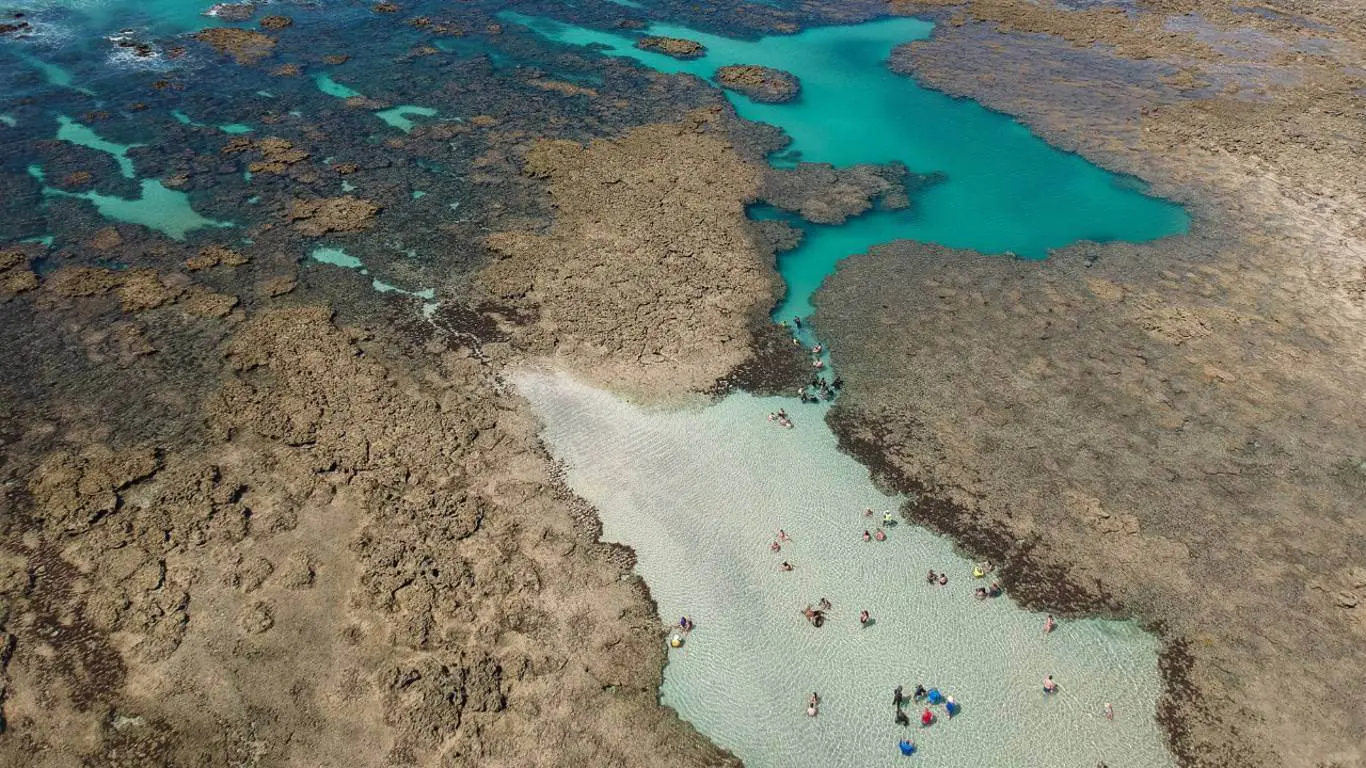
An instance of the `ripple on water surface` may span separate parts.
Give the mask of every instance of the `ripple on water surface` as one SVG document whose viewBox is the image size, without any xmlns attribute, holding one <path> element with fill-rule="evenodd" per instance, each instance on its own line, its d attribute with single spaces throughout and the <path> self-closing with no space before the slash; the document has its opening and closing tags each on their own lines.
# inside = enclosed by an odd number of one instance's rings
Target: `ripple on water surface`
<svg viewBox="0 0 1366 768">
<path fill-rule="evenodd" d="M 1042 634 L 1043 618 L 1004 599 L 977 601 L 971 564 L 954 554 L 948 541 L 904 523 L 888 528 L 888 541 L 864 543 L 861 534 L 900 502 L 874 489 L 863 466 L 839 451 L 818 405 L 792 411 L 798 427 L 785 431 L 768 421 L 765 414 L 792 401 L 735 395 L 712 407 L 679 411 L 644 411 L 565 377 L 525 373 L 516 383 L 544 421 L 543 436 L 553 454 L 566 463 L 568 484 L 600 510 L 605 539 L 631 545 L 665 622 L 689 614 L 698 625 L 684 647 L 670 652 L 662 699 L 714 741 L 732 750 L 751 766 L 866 766 L 903 764 L 896 742 L 908 733 L 920 747 L 914 759 L 923 765 L 960 766 L 1169 766 L 1173 764 L 1153 715 L 1159 687 L 1156 640 L 1130 623 L 1092 620 L 1065 623 L 1051 635 Z M 959 715 L 922 730 L 893 724 L 892 688 L 934 685 L 963 705 Z M 824 628 L 811 628 L 798 609 L 825 596 L 834 607 Z M 930 567 L 950 574 L 947 587 L 930 587 L 923 578 Z M 814 689 L 824 700 L 818 718 L 805 715 L 806 697 Z M 778 555 L 767 550 L 779 527 L 793 537 Z M 1062 693 L 1045 697 L 1040 682 L 1050 673 L 1059 681 Z M 1112 702 L 1118 715 L 1112 723 L 1103 717 L 1103 703 Z M 860 627 L 859 610 L 870 610 L 874 625 Z M 796 566 L 789 574 L 776 569 L 784 558 Z M 861 514 L 869 506 L 879 511 L 871 521 Z M 919 707 L 907 711 L 918 724 Z"/>
</svg>

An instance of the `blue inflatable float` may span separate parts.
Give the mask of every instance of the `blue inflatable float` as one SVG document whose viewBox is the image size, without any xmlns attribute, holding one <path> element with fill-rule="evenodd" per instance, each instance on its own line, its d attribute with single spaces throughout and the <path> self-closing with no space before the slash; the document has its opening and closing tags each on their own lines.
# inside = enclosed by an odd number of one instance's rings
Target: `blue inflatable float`
<svg viewBox="0 0 1366 768">
<path fill-rule="evenodd" d="M 935 688 L 931 688 L 928 692 L 927 698 L 930 704 L 940 704 L 944 699 L 943 695 Z"/>
<path fill-rule="evenodd" d="M 899 748 L 902 754 L 908 756 L 912 755 L 915 751 L 916 748 L 914 742 L 904 739 L 899 742 Z"/>
</svg>

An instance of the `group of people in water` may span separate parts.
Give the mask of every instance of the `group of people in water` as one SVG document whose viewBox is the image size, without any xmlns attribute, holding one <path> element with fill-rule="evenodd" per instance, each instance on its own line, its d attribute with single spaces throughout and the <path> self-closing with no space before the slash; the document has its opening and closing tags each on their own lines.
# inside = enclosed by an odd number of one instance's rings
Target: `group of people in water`
<svg viewBox="0 0 1366 768">
<path fill-rule="evenodd" d="M 921 709 L 918 716 L 921 728 L 927 728 L 938 722 L 941 705 L 944 718 L 951 719 L 960 712 L 960 704 L 951 696 L 946 696 L 936 689 L 917 684 L 909 697 L 899 685 L 893 691 L 894 723 L 908 728 L 912 723 L 912 717 L 906 712 L 909 704 Z M 818 628 L 824 625 L 833 606 L 828 598 L 822 597 L 814 604 L 808 604 L 799 611 L 811 625 Z M 886 539 L 885 527 L 897 525 L 893 511 L 886 511 L 882 515 L 880 523 L 874 530 L 865 529 L 862 536 L 865 541 Z M 999 581 L 993 579 L 988 586 L 977 586 L 973 596 L 980 600 L 999 597 L 1005 592 Z M 774 554 L 780 554 L 793 539 L 784 529 L 778 529 L 768 548 Z M 932 569 L 926 575 L 926 583 L 938 586 L 947 586 L 949 575 Z M 819 693 L 812 691 L 807 701 L 807 714 L 815 718 L 820 712 L 821 700 Z M 990 562 L 975 564 L 972 571 L 973 578 L 982 579 L 995 571 Z M 1061 689 L 1051 674 L 1043 679 L 1043 693 L 1051 696 Z M 898 743 L 901 754 L 908 755 L 914 754 L 917 748 L 913 739 L 903 738 Z M 860 626 L 867 627 L 875 622 L 868 609 L 858 611 Z M 1042 632 L 1049 634 L 1056 629 L 1057 623 L 1052 615 L 1047 615 Z M 777 568 L 782 572 L 794 571 L 794 564 L 784 559 Z M 691 622 L 686 617 L 680 620 L 679 630 L 685 632 L 691 629 Z M 1104 717 L 1114 719 L 1114 709 L 1107 701 L 1104 706 Z M 873 518 L 876 513 L 870 507 L 862 513 L 865 518 Z M 786 418 L 786 414 L 780 410 L 772 418 Z"/>
</svg>

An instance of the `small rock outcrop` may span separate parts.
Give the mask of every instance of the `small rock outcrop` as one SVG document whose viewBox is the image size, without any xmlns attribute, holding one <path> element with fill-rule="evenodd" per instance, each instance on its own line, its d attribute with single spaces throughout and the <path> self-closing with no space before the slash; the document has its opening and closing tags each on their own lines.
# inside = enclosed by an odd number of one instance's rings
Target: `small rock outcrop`
<svg viewBox="0 0 1366 768">
<path fill-rule="evenodd" d="M 722 87 L 742 93 L 755 101 L 763 103 L 785 103 L 796 99 L 800 92 L 800 81 L 794 75 L 777 69 L 756 65 L 732 65 L 719 68 L 713 78 Z"/>
<path fill-rule="evenodd" d="M 635 47 L 642 50 L 662 53 L 680 59 L 692 59 L 700 57 L 706 53 L 706 48 L 700 43 L 689 39 L 659 36 L 645 36 L 636 41 Z"/>
</svg>

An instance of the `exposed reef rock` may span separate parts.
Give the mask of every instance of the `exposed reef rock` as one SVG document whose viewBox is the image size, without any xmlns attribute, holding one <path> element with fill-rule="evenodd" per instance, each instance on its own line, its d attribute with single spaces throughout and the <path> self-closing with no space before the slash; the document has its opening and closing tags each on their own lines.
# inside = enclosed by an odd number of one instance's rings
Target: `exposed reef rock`
<svg viewBox="0 0 1366 768">
<path fill-rule="evenodd" d="M 905 185 L 908 173 L 904 164 L 874 165 L 862 164 L 838 170 L 829 164 L 803 163 L 792 169 L 771 169 L 766 174 L 759 194 L 762 199 L 780 208 L 797 213 L 808 221 L 820 224 L 838 224 L 869 209 L 877 202 L 885 209 L 901 209 L 910 206 Z"/>
<path fill-rule="evenodd" d="M 220 53 L 230 56 L 239 64 L 253 64 L 271 54 L 276 44 L 275 39 L 261 32 L 231 27 L 214 27 L 197 32 L 193 36 L 196 40 L 208 44 Z"/>
<path fill-rule="evenodd" d="M 661 53 L 680 59 L 688 59 L 699 58 L 705 54 L 707 48 L 698 42 L 682 38 L 655 36 L 645 36 L 636 41 L 635 46 L 639 49 Z"/>
<path fill-rule="evenodd" d="M 1163 711 L 1165 725 L 1195 742 L 1212 765 L 1259 765 L 1264 758 L 1249 748 L 1248 723 L 1272 723 L 1277 705 L 1256 692 L 1294 688 L 1303 705 L 1297 717 L 1328 724 L 1352 717 L 1338 705 L 1352 699 L 1359 683 L 1336 672 L 1366 666 L 1366 612 L 1333 603 L 1330 595 L 1349 588 L 1340 577 L 1362 561 L 1340 542 L 1342 522 L 1366 501 L 1361 435 L 1366 425 L 1353 392 L 1366 375 L 1359 362 L 1316 352 L 1311 330 L 1267 315 L 1250 265 L 1212 263 L 1195 247 L 1179 258 L 1169 245 L 1076 246 L 1044 262 L 1020 262 L 903 241 L 848 260 L 818 293 L 814 326 L 829 345 L 847 387 L 831 418 L 845 445 L 925 503 L 910 508 L 911 517 L 952 534 L 984 557 L 1021 566 L 1011 570 L 1015 595 L 1054 610 L 1123 610 L 1160 624 L 1174 641 L 1196 640 L 1181 678 L 1195 684 L 1194 692 L 1170 692 Z"/>
<path fill-rule="evenodd" d="M 745 216 L 745 203 L 753 199 L 760 182 L 760 168 L 741 161 L 722 138 L 706 132 L 706 123 L 645 126 L 614 140 L 597 140 L 586 147 L 568 141 L 540 142 L 526 156 L 526 173 L 548 178 L 557 216 L 551 233 L 505 232 L 490 236 L 487 243 L 500 257 L 479 279 L 494 299 L 536 315 L 536 323 L 517 329 L 532 350 L 554 353 L 560 362 L 588 379 L 638 393 L 701 391 L 750 356 L 751 328 L 763 320 L 782 289 L 771 266 L 771 252 Z"/>
<path fill-rule="evenodd" d="M 758 65 L 730 65 L 719 68 L 714 75 L 715 81 L 722 87 L 742 93 L 755 101 L 765 103 L 783 103 L 793 101 L 800 94 L 800 82 L 793 74 L 772 68 Z"/>
<path fill-rule="evenodd" d="M 365 333 L 337 328 L 323 307 L 260 312 L 219 348 L 218 375 L 188 377 L 206 433 L 197 441 L 123 445 L 127 432 L 102 438 L 73 422 L 58 436 L 25 415 L 5 424 L 3 537 L 0 541 L 0 690 L 9 731 L 0 743 L 0 763 L 32 767 L 104 763 L 115 753 L 138 765 L 293 764 L 546 764 L 546 743 L 556 743 L 553 765 L 645 766 L 663 752 L 683 766 L 738 766 L 656 702 L 665 650 L 657 617 L 640 580 L 629 575 L 619 549 L 598 543 L 589 511 L 560 487 L 525 404 L 501 394 L 491 370 L 468 353 L 447 353 L 416 378 L 364 345 Z M 151 368 L 124 369 L 90 357 L 80 363 L 118 389 L 135 382 L 154 400 L 167 394 L 148 387 Z M 107 299 L 94 286 L 61 313 L 70 324 Z M 158 327 L 162 338 L 194 337 L 191 327 L 173 322 Z M 46 322 L 26 307 L 7 313 L 7 324 Z M 0 375 L 0 399 L 29 383 Z M 95 273 L 71 273 L 58 284 L 91 283 Z"/>
<path fill-rule="evenodd" d="M 260 27 L 270 30 L 277 30 L 287 28 L 293 25 L 293 19 L 287 16 L 277 15 L 265 16 L 258 22 Z"/>
<path fill-rule="evenodd" d="M 0 298 L 24 292 L 37 287 L 38 283 L 37 275 L 30 268 L 28 256 L 22 250 L 2 250 L 0 254 Z"/>
<path fill-rule="evenodd" d="M 348 195 L 344 197 L 296 200 L 290 204 L 286 217 L 300 233 L 312 237 L 316 237 L 332 232 L 357 232 L 373 227 L 373 218 L 382 209 L 379 205 L 371 201 Z"/>
</svg>

